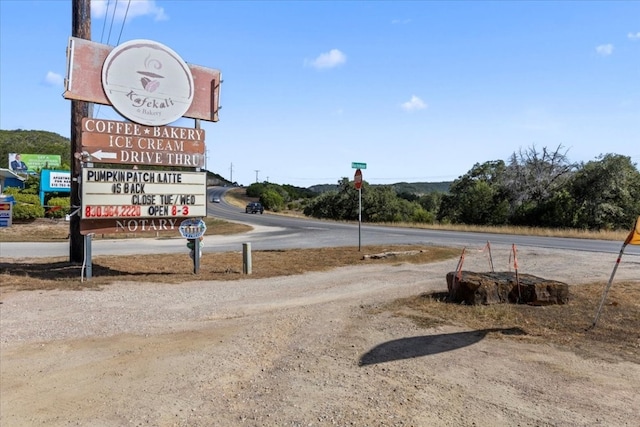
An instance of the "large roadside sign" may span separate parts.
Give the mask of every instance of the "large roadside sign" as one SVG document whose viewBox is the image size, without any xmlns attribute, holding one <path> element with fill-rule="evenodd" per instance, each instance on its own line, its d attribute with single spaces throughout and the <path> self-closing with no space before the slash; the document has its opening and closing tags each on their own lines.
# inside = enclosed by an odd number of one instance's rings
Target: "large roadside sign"
<svg viewBox="0 0 640 427">
<path fill-rule="evenodd" d="M 86 118 L 82 119 L 82 150 L 86 160 L 95 163 L 131 164 L 136 165 L 154 165 L 200 168 L 205 166 L 205 131 L 201 129 L 168 126 L 152 127 L 129 122 Z"/>
<path fill-rule="evenodd" d="M 163 171 L 84 168 L 82 172 L 82 205 L 81 219 L 121 219 L 206 217 L 206 172 Z"/>
</svg>

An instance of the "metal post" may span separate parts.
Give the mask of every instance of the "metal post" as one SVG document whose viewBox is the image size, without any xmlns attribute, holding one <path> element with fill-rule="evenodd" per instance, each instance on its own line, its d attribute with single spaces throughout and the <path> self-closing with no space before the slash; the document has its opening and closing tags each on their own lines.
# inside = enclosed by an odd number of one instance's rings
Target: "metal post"
<svg viewBox="0 0 640 427">
<path fill-rule="evenodd" d="M 199 238 L 193 240 L 194 244 L 194 274 L 198 274 L 199 273 L 200 261 L 200 255 L 201 251 L 200 246 L 200 239 Z"/>
<path fill-rule="evenodd" d="M 243 274 L 250 275 L 252 274 L 252 268 L 251 247 L 251 243 L 243 243 Z"/>
<path fill-rule="evenodd" d="M 85 276 L 87 280 L 92 279 L 92 234 L 86 234 L 85 237 Z"/>
<path fill-rule="evenodd" d="M 200 247 L 201 238 L 193 239 L 194 245 L 194 274 L 199 274 L 201 248 Z M 201 129 L 201 123 L 200 119 L 195 119 L 194 124 L 194 129 Z M 202 168 L 196 168 L 196 172 L 200 172 Z M 205 170 L 206 168 L 206 156 L 205 158 Z"/>
<path fill-rule="evenodd" d="M 606 299 L 608 293 L 611 286 L 618 267 L 627 244 L 626 241 L 622 246 L 615 264 L 609 279 L 604 291 L 599 305 L 593 322 L 590 328 L 595 328 L 599 318 Z"/>
<path fill-rule="evenodd" d="M 358 242 L 359 240 L 358 246 L 358 250 L 361 251 L 361 213 L 362 209 L 361 194 L 362 193 L 361 188 L 358 189 L 359 193 L 359 206 L 358 225 Z"/>
</svg>

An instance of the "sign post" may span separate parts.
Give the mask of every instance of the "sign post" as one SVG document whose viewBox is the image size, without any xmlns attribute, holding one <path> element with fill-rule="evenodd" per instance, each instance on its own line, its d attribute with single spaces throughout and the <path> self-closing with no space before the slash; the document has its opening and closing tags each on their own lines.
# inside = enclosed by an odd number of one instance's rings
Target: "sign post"
<svg viewBox="0 0 640 427">
<path fill-rule="evenodd" d="M 358 250 L 361 251 L 361 220 L 362 204 L 361 200 L 362 200 L 361 196 L 362 192 L 361 193 L 362 183 L 362 171 L 358 168 L 355 173 L 354 178 L 355 187 L 358 191 L 359 199 L 358 222 Z M 366 164 L 362 164 L 365 166 L 366 168 Z"/>
<path fill-rule="evenodd" d="M 180 224 L 179 230 L 182 236 L 188 240 L 187 247 L 191 250 L 190 255 L 193 260 L 194 266 L 194 274 L 198 274 L 199 270 L 201 253 L 202 240 L 207 227 L 205 223 L 202 219 L 186 219 Z"/>
</svg>

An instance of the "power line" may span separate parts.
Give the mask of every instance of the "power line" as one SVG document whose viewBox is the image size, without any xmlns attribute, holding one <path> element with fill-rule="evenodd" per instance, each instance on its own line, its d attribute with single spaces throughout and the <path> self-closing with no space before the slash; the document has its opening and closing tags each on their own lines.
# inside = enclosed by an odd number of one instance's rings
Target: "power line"
<svg viewBox="0 0 640 427">
<path fill-rule="evenodd" d="M 126 21 L 128 14 L 129 9 L 131 2 L 131 0 L 128 0 L 127 6 L 123 20 L 120 32 L 117 43 L 118 46 L 120 43 L 121 38 Z"/>
<path fill-rule="evenodd" d="M 113 26 L 114 21 L 118 3 L 118 0 L 116 0 L 112 15 L 111 20 L 109 31 L 107 39 L 107 42 L 109 42 L 111 33 Z M 105 16 L 106 18 L 106 15 Z"/>
</svg>

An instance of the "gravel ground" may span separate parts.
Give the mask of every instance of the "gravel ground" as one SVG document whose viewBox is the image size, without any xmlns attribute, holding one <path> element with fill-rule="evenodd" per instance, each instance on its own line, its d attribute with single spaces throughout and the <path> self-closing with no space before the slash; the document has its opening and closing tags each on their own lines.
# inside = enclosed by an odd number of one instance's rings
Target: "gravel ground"
<svg viewBox="0 0 640 427">
<path fill-rule="evenodd" d="M 396 298 L 445 289 L 445 273 L 455 268 L 455 260 L 433 264 L 413 265 L 406 264 L 340 268 L 334 271 L 268 279 L 221 282 L 193 282 L 177 284 L 119 283 L 97 291 L 16 292 L 2 295 L 0 307 L 0 423 L 3 427 L 41 425 L 126 426 L 637 426 L 640 417 L 639 366 L 633 363 L 581 357 L 567 348 L 529 343 L 526 337 L 507 337 L 498 332 L 470 330 L 454 325 L 425 328 L 376 307 Z M 608 279 L 616 257 L 590 253 L 532 249 L 519 250 L 520 269 L 527 273 L 575 284 Z M 621 262 L 616 278 L 637 281 L 640 261 L 634 257 Z M 465 268 L 483 270 L 487 262 L 482 254 L 468 253 Z M 494 259 L 508 259 L 508 248 L 494 248 Z"/>
</svg>

